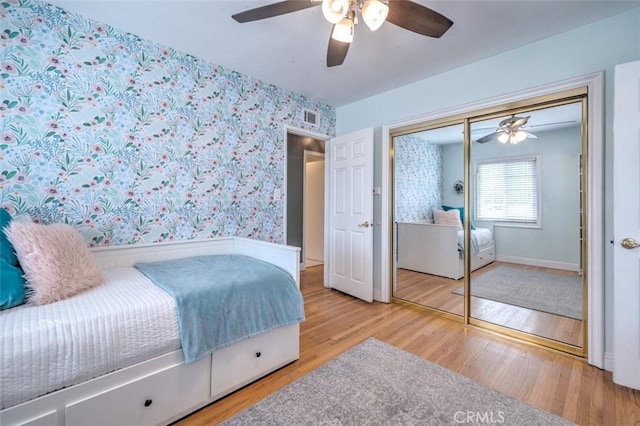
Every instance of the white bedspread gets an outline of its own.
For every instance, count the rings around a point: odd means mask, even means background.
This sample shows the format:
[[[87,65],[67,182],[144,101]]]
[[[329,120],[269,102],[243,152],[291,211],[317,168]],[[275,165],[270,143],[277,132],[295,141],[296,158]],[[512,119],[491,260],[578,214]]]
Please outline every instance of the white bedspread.
[[[492,234],[490,230],[485,228],[477,228],[474,230],[472,230],[471,239],[471,254],[474,255],[484,248],[492,243]],[[459,231],[457,236],[459,256],[462,258],[462,256],[464,249],[465,234],[463,230]]]
[[[175,350],[180,348],[180,343],[175,305],[173,299],[134,268],[105,270],[106,283],[69,299],[41,307],[22,306],[0,312],[0,387],[1,393],[0,408],[6,408],[42,395]]]
[[[492,234],[490,229],[484,228],[477,228],[471,232],[476,237],[478,246],[480,250],[484,247],[491,244],[493,239]]]

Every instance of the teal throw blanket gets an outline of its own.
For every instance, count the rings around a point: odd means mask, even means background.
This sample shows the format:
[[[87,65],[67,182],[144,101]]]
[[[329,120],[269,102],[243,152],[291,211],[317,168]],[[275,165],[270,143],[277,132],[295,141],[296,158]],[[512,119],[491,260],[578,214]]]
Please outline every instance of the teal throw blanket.
[[[139,263],[134,266],[175,299],[185,363],[190,363],[213,351],[282,326],[286,326],[304,321],[304,309],[302,296],[293,278],[284,270],[269,263],[245,255],[210,255],[150,263]]]

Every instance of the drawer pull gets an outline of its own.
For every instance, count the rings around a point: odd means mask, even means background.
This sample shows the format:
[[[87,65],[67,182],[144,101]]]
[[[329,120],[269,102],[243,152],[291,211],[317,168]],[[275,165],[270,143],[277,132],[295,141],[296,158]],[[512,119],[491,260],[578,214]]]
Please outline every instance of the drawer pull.
[[[146,407],[148,407],[152,404],[152,400],[151,399],[147,399],[144,403],[145,408]]]
[[[256,352],[256,356],[257,358],[261,357],[261,352]]]

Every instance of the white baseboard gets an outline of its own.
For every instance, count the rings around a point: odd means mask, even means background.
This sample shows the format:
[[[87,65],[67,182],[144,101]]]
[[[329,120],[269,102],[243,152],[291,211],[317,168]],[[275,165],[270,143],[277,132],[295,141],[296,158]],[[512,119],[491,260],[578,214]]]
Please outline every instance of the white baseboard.
[[[323,261],[307,258],[306,258],[304,263],[305,267],[310,267],[322,265],[325,263]]]
[[[496,260],[499,261],[520,264],[534,266],[550,268],[571,271],[575,272],[579,272],[579,265],[577,264],[540,259],[519,257],[515,256],[502,255],[496,254]]]
[[[613,370],[614,363],[613,354],[609,352],[605,352],[604,357],[604,369],[607,371],[613,371]]]
[[[380,302],[384,302],[382,299],[382,293],[381,289],[378,289],[374,288],[373,291],[373,300],[376,301]]]

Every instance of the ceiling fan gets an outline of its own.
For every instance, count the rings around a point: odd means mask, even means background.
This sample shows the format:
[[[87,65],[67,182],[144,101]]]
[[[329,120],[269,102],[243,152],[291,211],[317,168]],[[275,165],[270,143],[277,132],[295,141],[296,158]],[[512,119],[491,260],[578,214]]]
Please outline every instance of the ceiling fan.
[[[549,123],[529,125],[527,124],[530,116],[520,116],[520,117],[513,115],[513,116],[503,120],[499,123],[498,128],[493,132],[476,140],[477,143],[485,143],[496,140],[505,144],[516,144],[521,142],[528,138],[537,139],[536,135],[527,130],[534,127],[553,126],[564,125],[577,122],[575,120],[563,121]],[[487,128],[477,128],[472,130],[471,132],[487,130]]]
[[[430,37],[439,38],[453,25],[452,21],[431,9],[409,0],[388,0],[387,4],[381,0],[287,0],[248,10],[232,15],[233,19],[240,23],[249,22],[278,16],[321,5],[324,17],[333,25],[327,52],[327,67],[340,66],[344,61],[353,38],[355,27],[358,23],[358,14],[372,31],[376,30],[386,21],[413,32]]]
[[[529,132],[522,129],[527,123],[530,117],[530,116],[519,117],[515,116],[502,120],[499,124],[499,127],[493,132],[476,140],[477,143],[486,143],[495,140],[505,144],[517,144],[528,138],[537,138],[537,136]]]

